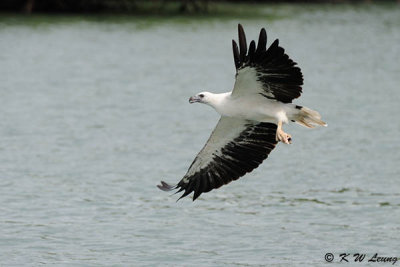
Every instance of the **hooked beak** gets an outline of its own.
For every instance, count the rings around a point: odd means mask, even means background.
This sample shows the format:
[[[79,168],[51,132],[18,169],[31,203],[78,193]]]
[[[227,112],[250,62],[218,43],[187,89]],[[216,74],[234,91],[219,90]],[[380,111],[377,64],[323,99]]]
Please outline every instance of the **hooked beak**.
[[[189,98],[189,103],[193,104],[192,103],[200,102],[200,98],[196,96],[193,96]]]

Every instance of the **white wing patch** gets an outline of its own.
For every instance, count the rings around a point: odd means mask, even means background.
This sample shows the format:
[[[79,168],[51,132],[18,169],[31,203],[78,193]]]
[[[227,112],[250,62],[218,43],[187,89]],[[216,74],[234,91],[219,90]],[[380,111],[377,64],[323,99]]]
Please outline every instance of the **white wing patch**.
[[[238,70],[234,87],[232,91],[232,96],[241,96],[251,94],[261,94],[267,97],[273,98],[274,96],[270,91],[265,89],[263,83],[259,81],[259,75],[260,75],[254,67],[247,66]],[[261,75],[266,75],[265,73]]]

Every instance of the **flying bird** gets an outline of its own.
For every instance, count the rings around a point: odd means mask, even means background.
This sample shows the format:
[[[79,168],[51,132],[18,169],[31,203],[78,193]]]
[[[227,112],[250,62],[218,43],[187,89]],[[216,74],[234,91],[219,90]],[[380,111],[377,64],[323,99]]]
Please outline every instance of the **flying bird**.
[[[161,190],[168,191],[176,189],[177,193],[183,191],[182,198],[193,192],[193,201],[203,193],[210,191],[239,178],[258,167],[275,147],[279,141],[290,145],[292,140],[291,135],[283,131],[282,125],[292,121],[308,128],[313,128],[317,126],[327,126],[318,112],[292,103],[293,99],[298,98],[302,94],[303,76],[301,70],[293,60],[287,55],[277,39],[267,48],[267,34],[263,27],[260,32],[257,45],[253,39],[248,48],[243,28],[239,23],[238,27],[239,45],[232,39],[233,54],[236,71],[236,78],[233,90],[229,92],[217,94],[206,92],[199,93],[189,99],[189,103],[201,103],[211,106],[222,116],[205,145],[198,154],[190,166],[187,172],[177,185],[171,185],[163,181],[158,186]]]

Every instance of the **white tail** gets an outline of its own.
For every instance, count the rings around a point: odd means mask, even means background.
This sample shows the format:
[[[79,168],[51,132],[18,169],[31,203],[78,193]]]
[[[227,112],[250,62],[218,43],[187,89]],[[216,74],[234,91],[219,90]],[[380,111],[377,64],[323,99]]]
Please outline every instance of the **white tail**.
[[[326,128],[327,124],[323,121],[321,119],[321,115],[316,111],[310,109],[306,107],[301,107],[297,115],[294,116],[294,118],[295,122],[306,127],[310,128],[314,128],[317,126],[325,126]]]

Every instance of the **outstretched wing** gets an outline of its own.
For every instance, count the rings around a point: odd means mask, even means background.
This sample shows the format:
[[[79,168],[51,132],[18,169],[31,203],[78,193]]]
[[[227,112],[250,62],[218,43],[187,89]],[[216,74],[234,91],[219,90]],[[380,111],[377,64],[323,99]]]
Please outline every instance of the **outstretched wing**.
[[[263,123],[228,117],[221,117],[216,127],[205,145],[198,154],[189,168],[186,174],[176,186],[171,186],[164,182],[157,186],[163,190],[168,191],[174,189],[179,189],[178,192],[184,191],[182,198],[194,191],[193,200],[195,200],[201,193],[210,191],[239,178],[245,174],[258,167],[274,148],[277,144],[276,137],[277,124],[269,123]]]
[[[290,59],[282,47],[279,46],[279,41],[277,38],[268,49],[266,48],[267,42],[267,35],[264,28],[261,29],[257,46],[254,40],[250,42],[248,52],[245,34],[242,26],[238,24],[239,42],[239,48],[234,40],[232,40],[233,52],[236,69],[236,80],[232,94],[238,96],[246,94],[260,94],[267,98],[276,100],[285,103],[291,103],[293,99],[297,98],[302,94],[303,77],[300,68],[296,66],[298,64]]]

